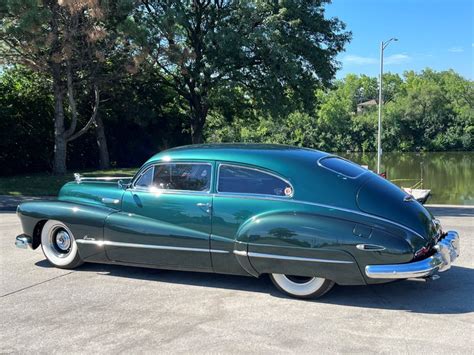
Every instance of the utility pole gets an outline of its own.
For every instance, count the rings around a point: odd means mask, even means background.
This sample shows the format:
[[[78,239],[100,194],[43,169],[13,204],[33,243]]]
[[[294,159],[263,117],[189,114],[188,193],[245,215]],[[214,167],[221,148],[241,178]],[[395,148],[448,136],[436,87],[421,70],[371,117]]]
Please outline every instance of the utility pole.
[[[379,91],[378,114],[378,123],[377,146],[377,174],[380,174],[381,158],[382,153],[381,140],[382,107],[383,103],[382,91],[383,79],[383,60],[384,50],[388,45],[392,41],[398,41],[398,38],[392,38],[385,42],[381,41],[380,46],[380,68],[379,87]]]

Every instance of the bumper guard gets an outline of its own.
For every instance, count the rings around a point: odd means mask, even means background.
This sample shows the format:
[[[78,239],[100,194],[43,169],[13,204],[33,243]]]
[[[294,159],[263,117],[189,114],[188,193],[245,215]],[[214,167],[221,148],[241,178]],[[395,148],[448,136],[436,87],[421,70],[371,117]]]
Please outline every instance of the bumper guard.
[[[32,238],[24,234],[21,235],[17,236],[15,242],[16,247],[24,249],[32,249]]]
[[[437,272],[443,272],[447,270],[451,267],[451,263],[458,257],[460,248],[459,243],[459,234],[455,231],[448,231],[446,234],[435,246],[436,253],[430,257],[419,261],[402,264],[380,265],[370,265],[366,266],[365,270],[367,277],[374,279],[396,279],[419,278],[429,277],[430,276]]]

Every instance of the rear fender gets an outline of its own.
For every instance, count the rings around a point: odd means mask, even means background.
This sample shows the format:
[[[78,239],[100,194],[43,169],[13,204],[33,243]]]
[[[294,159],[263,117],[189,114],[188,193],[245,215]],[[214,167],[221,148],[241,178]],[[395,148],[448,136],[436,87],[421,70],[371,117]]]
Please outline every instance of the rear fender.
[[[280,273],[304,276],[314,276],[323,277],[345,285],[366,284],[354,257],[340,246],[345,244],[345,239],[353,237],[354,222],[309,213],[293,212],[288,212],[267,213],[253,217],[244,223],[239,230],[236,239],[236,247],[240,247],[234,251],[242,265],[245,260],[241,258],[245,255],[249,263],[258,274],[269,273]],[[246,253],[243,245],[247,246]]]
[[[42,225],[48,220],[57,220],[66,224],[73,234],[78,246],[79,253],[84,260],[95,261],[107,260],[102,246],[96,244],[88,244],[84,243],[84,238],[97,241],[103,241],[103,232],[104,222],[107,216],[117,211],[107,207],[85,205],[63,201],[33,201],[20,204],[17,209],[17,214],[20,218],[24,234],[32,237],[34,249],[40,245],[40,236]]]

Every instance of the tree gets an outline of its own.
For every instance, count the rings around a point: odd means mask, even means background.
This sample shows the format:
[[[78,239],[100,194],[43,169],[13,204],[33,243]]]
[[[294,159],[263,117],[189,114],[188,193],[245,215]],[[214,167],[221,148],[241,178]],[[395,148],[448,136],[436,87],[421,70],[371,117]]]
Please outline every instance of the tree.
[[[209,111],[222,108],[222,95],[246,97],[252,104],[275,113],[288,106],[301,105],[307,108],[312,106],[314,88],[329,84],[337,69],[336,55],[341,52],[350,38],[350,33],[344,31],[345,25],[336,18],[325,19],[324,6],[328,0],[250,1],[224,0],[188,0],[164,1],[144,0],[134,13],[134,43],[140,45],[141,53],[136,57],[145,55],[148,61],[158,72],[160,82],[172,88],[183,101],[184,108],[188,114],[193,144],[203,142],[203,130]]]
[[[8,175],[49,169],[52,153],[53,134],[51,118],[53,114],[53,99],[50,90],[50,84],[47,77],[20,66],[4,68],[0,77],[0,175]]]
[[[330,89],[317,89],[315,93],[317,105],[314,111],[307,113],[297,110],[284,117],[273,116],[261,111],[242,111],[232,123],[227,122],[223,115],[213,112],[210,117],[207,135],[211,141],[236,141],[267,142],[301,145],[329,151],[374,151],[376,147],[377,121],[377,105],[367,107],[361,112],[357,112],[357,103],[377,98],[378,89],[377,78],[360,75],[348,74],[344,79],[336,81]],[[452,71],[437,72],[427,69],[420,73],[410,72],[405,73],[403,78],[396,74],[384,74],[385,89],[382,140],[384,151],[459,150],[472,150],[474,143],[474,84]]]
[[[386,108],[386,131],[385,135],[391,150],[413,151],[424,150],[438,151],[443,150],[472,150],[474,127],[474,88],[472,82],[464,79],[452,71],[435,72],[429,68],[418,74],[412,71],[405,72],[405,80],[401,88],[401,92]]]
[[[46,73],[51,77],[54,102],[54,155],[53,172],[60,174],[66,173],[66,164],[67,144],[81,136],[95,124],[100,148],[102,165],[107,165],[108,158],[103,124],[98,114],[100,99],[100,87],[103,81],[101,69],[106,57],[112,50],[115,37],[113,31],[108,31],[108,21],[114,17],[120,17],[125,8],[121,3],[111,7],[107,1],[93,0],[6,0],[0,5],[2,15],[0,37],[2,54],[6,61],[24,64],[41,73]],[[77,105],[77,93],[79,87],[92,102],[92,108],[88,114],[89,118],[78,128],[81,120]]]

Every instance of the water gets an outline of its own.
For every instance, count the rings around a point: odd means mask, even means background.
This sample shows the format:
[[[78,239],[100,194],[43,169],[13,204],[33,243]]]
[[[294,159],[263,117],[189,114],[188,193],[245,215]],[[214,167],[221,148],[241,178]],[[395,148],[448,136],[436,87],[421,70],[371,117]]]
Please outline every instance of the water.
[[[384,153],[382,156],[382,164],[381,171],[386,171],[389,180],[393,180],[398,186],[410,187],[420,180],[423,175],[423,188],[431,189],[432,194],[427,204],[440,204],[474,205],[474,152],[428,152],[426,153]],[[370,169],[375,171],[377,161],[375,152],[367,153],[339,153],[337,154],[358,163],[362,165],[368,165]]]

